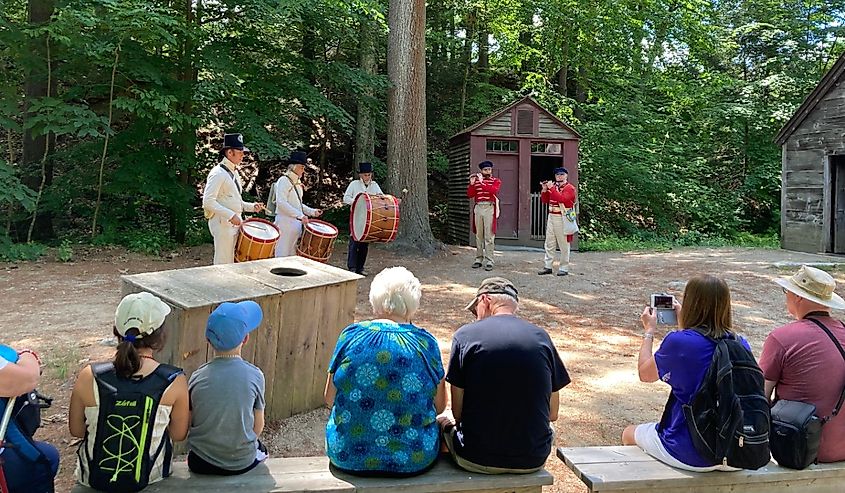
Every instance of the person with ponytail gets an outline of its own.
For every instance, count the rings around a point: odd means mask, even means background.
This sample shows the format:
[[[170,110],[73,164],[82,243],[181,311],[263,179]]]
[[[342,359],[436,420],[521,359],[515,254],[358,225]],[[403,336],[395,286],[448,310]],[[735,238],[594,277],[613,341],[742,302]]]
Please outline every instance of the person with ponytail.
[[[76,476],[81,484],[100,490],[111,489],[116,483],[124,491],[138,491],[147,485],[169,476],[173,442],[186,439],[190,421],[189,400],[187,382],[182,370],[156,361],[154,353],[163,347],[165,335],[162,326],[171,308],[155,295],[144,292],[126,295],[117,307],[113,331],[119,343],[113,361],[88,365],[80,373],[73,388],[69,410],[69,427],[71,435],[84,439],[79,446]],[[134,450],[125,449],[128,443],[137,445]],[[138,436],[129,437],[128,433],[143,433]],[[137,422],[141,426],[129,426]]]

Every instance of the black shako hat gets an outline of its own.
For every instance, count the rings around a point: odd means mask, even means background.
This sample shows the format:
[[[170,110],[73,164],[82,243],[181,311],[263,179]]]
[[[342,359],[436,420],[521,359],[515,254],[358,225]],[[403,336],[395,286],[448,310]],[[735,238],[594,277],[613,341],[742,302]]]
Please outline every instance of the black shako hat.
[[[478,165],[479,169],[490,168],[491,168],[494,166],[492,162],[488,160],[487,160],[480,162]]]
[[[232,134],[224,134],[224,140],[223,145],[221,149],[221,153],[230,148],[237,149],[241,150],[245,152],[250,152],[250,150],[245,146],[243,142],[243,138],[242,134],[238,133],[234,133]]]
[[[369,162],[363,162],[359,163],[359,170],[358,172],[362,174],[365,173],[372,173],[373,171],[373,165]]]
[[[307,156],[306,152],[302,151],[295,151],[290,154],[288,161],[289,164],[303,164],[303,165],[307,164]]]
[[[554,169],[554,173],[555,175],[562,174],[567,174],[568,176],[568,172],[566,168],[562,167],[558,167]]]

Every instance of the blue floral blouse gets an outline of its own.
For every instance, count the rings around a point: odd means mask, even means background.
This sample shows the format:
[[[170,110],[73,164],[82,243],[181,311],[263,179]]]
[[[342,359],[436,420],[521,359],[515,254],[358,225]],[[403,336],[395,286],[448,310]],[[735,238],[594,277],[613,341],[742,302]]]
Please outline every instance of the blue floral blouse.
[[[332,373],[336,395],[326,429],[326,448],[328,457],[335,466],[348,471],[365,472],[414,473],[426,469],[437,457],[439,446],[434,399],[438,385],[444,374],[438,343],[434,337],[423,329],[412,325],[380,320],[356,323],[345,328],[339,337],[328,371]]]

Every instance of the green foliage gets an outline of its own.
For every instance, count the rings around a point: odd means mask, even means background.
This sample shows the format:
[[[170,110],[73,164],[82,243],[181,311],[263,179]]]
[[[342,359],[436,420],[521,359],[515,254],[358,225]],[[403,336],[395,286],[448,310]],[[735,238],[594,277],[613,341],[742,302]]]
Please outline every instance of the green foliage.
[[[674,237],[662,237],[646,232],[641,232],[623,237],[612,235],[593,237],[586,237],[579,242],[579,251],[585,252],[592,251],[652,251],[663,252],[668,251],[675,247],[747,247],[773,249],[781,248],[778,235],[766,234],[756,234],[741,232],[730,238],[703,235],[697,232],[687,232]]]
[[[842,24],[845,6],[840,0],[730,2],[630,0],[579,2],[572,0],[529,0],[441,1],[427,2],[426,68],[428,151],[433,221],[437,230],[445,215],[449,137],[527,93],[581,133],[579,202],[586,245],[629,245],[775,244],[780,212],[780,151],[770,140],[845,47]],[[375,177],[383,183],[390,163],[384,163],[387,97],[385,1],[315,1],[167,2],[160,0],[84,0],[56,3],[49,23],[29,24],[30,1],[0,0],[0,125],[3,155],[20,156],[24,132],[56,140],[45,166],[52,173],[38,203],[39,213],[52,213],[54,232],[61,238],[89,230],[99,190],[99,164],[107,136],[100,215],[95,240],[154,254],[179,244],[206,242],[211,238],[198,210],[203,177],[217,159],[215,151],[221,133],[240,130],[266,170],[297,148],[326,157],[324,176],[346,176],[351,168],[358,103],[374,113],[376,133]],[[0,160],[0,210],[10,210],[12,224],[30,217],[41,180],[41,152],[22,166]],[[362,25],[370,26],[378,74],[360,69]],[[26,80],[46,80],[50,69],[51,93],[27,98]],[[337,209],[335,225],[348,223],[345,209]],[[260,182],[249,193],[267,193]]]
[[[36,260],[44,254],[46,247],[39,243],[13,243],[9,237],[0,235],[0,261],[7,262],[29,261]]]
[[[61,262],[72,262],[74,254],[72,245],[69,239],[64,239],[60,244],[57,249],[56,254],[56,258]]]
[[[16,173],[16,169],[4,160],[0,158],[0,207],[5,206],[19,206],[28,211],[32,211],[35,203],[35,193],[28,187],[22,183]]]

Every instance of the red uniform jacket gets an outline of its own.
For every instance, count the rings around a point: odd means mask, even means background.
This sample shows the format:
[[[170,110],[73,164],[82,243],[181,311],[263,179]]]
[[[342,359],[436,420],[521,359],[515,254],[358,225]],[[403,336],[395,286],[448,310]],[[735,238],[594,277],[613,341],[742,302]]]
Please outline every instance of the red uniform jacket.
[[[476,180],[474,184],[468,184],[467,196],[475,199],[475,203],[484,202],[492,202],[494,206],[493,225],[492,231],[496,235],[497,227],[498,206],[496,196],[501,186],[501,179],[492,176],[483,180]],[[474,218],[474,213],[471,213],[472,225],[472,232],[475,233],[476,229]]]
[[[540,193],[541,202],[547,204],[551,207],[558,207],[570,209],[574,206],[576,199],[576,189],[572,184],[567,182],[562,188],[555,184],[546,191]],[[567,242],[571,243],[573,239],[574,235],[567,235]],[[549,212],[553,215],[559,215],[563,212]]]

